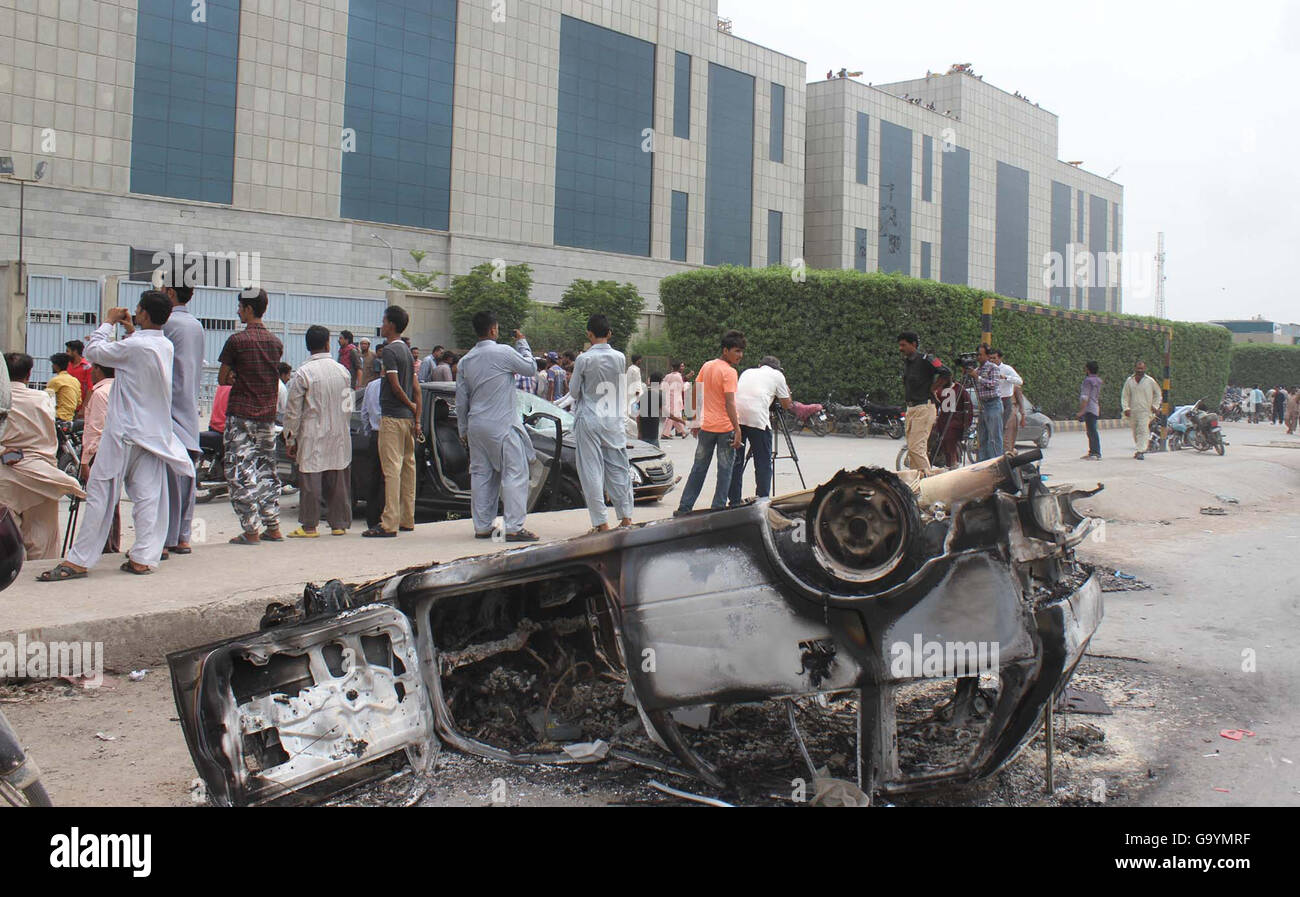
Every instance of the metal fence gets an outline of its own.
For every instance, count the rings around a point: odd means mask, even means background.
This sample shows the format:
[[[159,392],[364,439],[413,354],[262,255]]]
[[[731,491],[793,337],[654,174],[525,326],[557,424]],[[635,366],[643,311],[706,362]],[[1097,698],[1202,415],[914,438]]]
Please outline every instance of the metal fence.
[[[79,278],[56,275],[29,275],[27,284],[28,298],[26,351],[34,360],[31,382],[41,387],[54,373],[48,356],[65,351],[65,342],[75,339],[83,340],[98,325],[100,309],[100,282],[92,278]]]
[[[383,298],[363,298],[268,292],[269,305],[264,324],[281,339],[284,346],[283,360],[295,368],[308,359],[304,335],[309,326],[320,323],[331,331],[331,351],[337,354],[337,334],[344,329],[352,331],[358,340],[365,337],[376,339],[386,302]],[[204,375],[200,395],[201,404],[208,408],[215,393],[220,353],[230,335],[241,327],[238,317],[238,288],[196,287],[189,308],[205,329]],[[152,287],[148,282],[119,281],[117,305],[133,309],[144,291]]]

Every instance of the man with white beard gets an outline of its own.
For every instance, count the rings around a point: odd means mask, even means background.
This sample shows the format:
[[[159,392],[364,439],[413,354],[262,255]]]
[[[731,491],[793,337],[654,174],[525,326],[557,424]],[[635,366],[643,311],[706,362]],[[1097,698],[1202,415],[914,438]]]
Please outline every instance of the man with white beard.
[[[151,289],[142,294],[133,319],[127,308],[110,308],[102,324],[88,337],[84,355],[91,363],[115,368],[115,380],[101,442],[86,490],[87,496],[80,530],[64,562],[37,578],[44,583],[84,577],[100,558],[122,487],[133,504],[135,542],[120,570],[138,575],[151,574],[161,559],[167,527],[165,472],[169,467],[181,476],[194,477],[194,468],[187,451],[172,429],[171,406],[174,348],[161,329],[171,314],[171,303],[165,294]],[[128,334],[122,339],[113,341],[114,327],[121,322]]]

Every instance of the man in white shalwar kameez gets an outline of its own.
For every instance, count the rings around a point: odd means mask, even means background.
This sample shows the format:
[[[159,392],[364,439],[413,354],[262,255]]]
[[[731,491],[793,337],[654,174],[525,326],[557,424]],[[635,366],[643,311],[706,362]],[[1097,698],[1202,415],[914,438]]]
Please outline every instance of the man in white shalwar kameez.
[[[163,293],[149,289],[140,298],[133,325],[131,313],[125,308],[110,308],[102,324],[87,339],[84,355],[91,363],[115,368],[115,379],[101,441],[86,489],[87,497],[79,531],[65,562],[40,577],[41,582],[83,577],[100,558],[123,486],[133,505],[135,541],[121,570],[137,574],[151,573],[161,559],[167,528],[165,472],[169,467],[181,476],[194,477],[193,463],[173,429],[171,406],[174,349],[161,328],[171,314],[171,303]],[[128,333],[122,340],[113,341],[114,327],[121,322]]]
[[[456,395],[458,432],[469,449],[470,461],[472,515],[476,538],[491,538],[499,499],[504,507],[505,540],[509,542],[532,542],[539,537],[524,528],[528,497],[530,466],[536,456],[516,403],[515,376],[536,376],[537,371],[530,347],[522,332],[515,330],[515,349],[498,343],[499,327],[495,314],[484,311],[474,315],[473,326],[479,341],[459,363]]]
[[[171,414],[174,430],[193,462],[200,456],[199,439],[200,430],[198,404],[203,368],[205,338],[203,326],[187,307],[194,289],[187,286],[167,287],[166,294],[172,304],[172,312],[162,330],[174,347]],[[165,540],[165,549],[170,553],[189,554],[195,502],[195,481],[193,477],[184,477],[169,467],[166,472],[168,525]]]
[[[1122,416],[1130,421],[1135,449],[1134,459],[1144,460],[1149,438],[1149,426],[1152,418],[1160,409],[1163,397],[1160,384],[1147,374],[1145,362],[1137,361],[1133,377],[1126,378],[1121,393]]]
[[[605,496],[610,497],[622,526],[631,526],[633,495],[624,424],[626,362],[624,355],[609,344],[611,332],[606,315],[594,314],[589,319],[587,336],[592,345],[576,359],[569,388],[574,400],[576,455],[579,478],[594,532],[608,530]]]

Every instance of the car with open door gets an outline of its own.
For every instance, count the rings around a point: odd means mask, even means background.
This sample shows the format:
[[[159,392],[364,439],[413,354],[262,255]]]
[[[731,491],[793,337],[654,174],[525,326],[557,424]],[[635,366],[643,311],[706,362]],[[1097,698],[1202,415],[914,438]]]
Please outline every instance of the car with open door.
[[[423,442],[416,443],[416,512],[421,515],[470,514],[470,478],[468,449],[460,442],[456,415],[455,383],[427,382],[421,384]],[[516,390],[517,407],[538,459],[530,471],[529,512],[571,509],[585,506],[576,467],[576,443],[573,434],[574,415],[535,395]],[[676,477],[673,464],[658,447],[639,440],[627,440],[635,502],[657,501],[674,488],[680,477]],[[353,457],[351,483],[354,503],[362,503],[370,492],[373,459],[369,436],[360,431],[360,413],[353,413]]]

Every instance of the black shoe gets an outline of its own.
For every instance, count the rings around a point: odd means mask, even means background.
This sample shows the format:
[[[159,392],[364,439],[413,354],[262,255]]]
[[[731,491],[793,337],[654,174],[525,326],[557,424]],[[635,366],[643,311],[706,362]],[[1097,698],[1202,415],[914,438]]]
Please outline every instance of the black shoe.
[[[361,535],[366,538],[396,538],[397,532],[390,532],[378,527],[364,531]]]
[[[1134,456],[1136,460],[1145,460],[1145,452],[1137,452]]]
[[[534,542],[539,541],[539,537],[534,533],[525,529],[520,530],[512,533],[507,533],[505,537],[505,542]]]
[[[477,530],[473,536],[477,539],[490,539],[493,535],[493,531],[483,532],[477,532]]]
[[[683,510],[679,508],[673,512],[672,517],[677,518],[687,516],[693,511]]]

